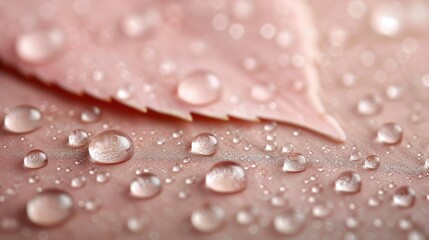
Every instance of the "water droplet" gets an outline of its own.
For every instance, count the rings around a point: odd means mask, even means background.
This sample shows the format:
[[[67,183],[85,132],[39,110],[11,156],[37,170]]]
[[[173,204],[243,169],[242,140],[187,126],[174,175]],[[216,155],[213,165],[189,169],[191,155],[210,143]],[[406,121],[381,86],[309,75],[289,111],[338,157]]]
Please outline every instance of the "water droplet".
[[[218,145],[218,141],[215,135],[214,135],[210,133],[200,133],[192,140],[191,147],[191,153],[201,155],[205,155],[207,156],[215,154],[218,150],[219,146]]]
[[[70,185],[73,188],[81,188],[85,186],[86,182],[86,178],[83,176],[77,176],[79,177],[75,177],[71,180]]]
[[[14,218],[7,217],[3,217],[1,218],[0,219],[0,230],[7,232],[9,232],[14,231],[19,229],[20,225],[20,223]]]
[[[333,208],[333,204],[330,202],[327,203],[314,205],[312,209],[312,213],[315,218],[325,218],[329,216],[332,212]]]
[[[76,130],[71,131],[68,136],[68,145],[72,147],[81,147],[87,144],[89,139],[89,135],[88,134],[85,130],[80,129],[76,129]]]
[[[127,225],[127,229],[132,233],[141,233],[144,228],[149,224],[149,218],[146,216],[141,216],[137,217],[132,217],[128,218],[126,225]]]
[[[94,106],[93,107],[83,110],[80,117],[82,122],[90,123],[95,122],[99,119],[101,114],[101,110],[98,107]]]
[[[23,164],[25,168],[34,169],[43,167],[47,165],[48,161],[46,154],[43,151],[39,150],[33,150],[28,153],[27,153],[25,157],[24,156]]]
[[[399,207],[403,208],[407,208],[412,207],[415,201],[415,191],[411,188],[407,186],[403,186],[398,188],[397,189],[394,193],[392,201],[393,205]]]
[[[83,206],[86,211],[90,212],[94,212],[98,210],[101,206],[102,203],[100,199],[96,198],[90,198],[84,202]]]
[[[26,208],[27,215],[30,221],[35,224],[40,226],[47,227],[58,225],[63,223],[70,218],[73,212],[73,200],[69,194],[63,191],[54,189],[50,189],[37,194],[30,199],[27,203]]]
[[[129,15],[123,18],[121,22],[121,29],[124,35],[129,38],[136,38],[144,36],[162,22],[162,19],[160,14],[157,10],[153,9],[149,9],[140,13]]]
[[[378,169],[380,165],[380,158],[378,156],[374,155],[370,155],[365,159],[364,166],[365,169],[374,170]]]
[[[353,151],[350,155],[349,160],[352,161],[357,161],[361,159],[362,157],[362,153],[359,151]]]
[[[161,181],[156,175],[149,173],[143,173],[143,174],[139,176],[134,180],[131,182],[130,187],[130,193],[132,197],[138,198],[145,199],[153,197],[160,193],[160,192],[162,188]]]
[[[177,91],[179,98],[185,102],[194,105],[205,105],[210,103],[218,99],[220,95],[221,91],[221,82],[217,76],[210,72],[204,71],[197,71],[188,75],[183,79],[179,83]]]
[[[128,135],[120,131],[116,130],[108,130],[99,134],[93,138],[89,145],[88,149],[92,160],[98,163],[109,164],[113,164],[118,163],[129,160],[134,154],[134,149],[132,141]]]
[[[192,226],[198,231],[206,233],[210,233],[215,231],[221,228],[226,218],[226,214],[223,208],[217,205],[211,204],[205,204],[205,205],[196,209],[192,212],[191,219]]]
[[[35,64],[41,64],[46,62],[50,60],[58,54],[65,45],[65,38],[64,34],[60,29],[56,28],[52,28],[50,29],[35,30],[33,31],[24,33],[19,36],[18,37],[15,44],[15,49],[17,54],[20,59],[28,63]]]
[[[347,217],[345,223],[347,228],[353,230],[358,228],[360,224],[359,220],[357,218],[353,217]]]
[[[299,232],[299,230],[303,228],[305,221],[305,214],[301,211],[297,209],[290,209],[286,211],[276,216],[275,215],[274,222],[273,222],[275,230],[279,233],[285,235],[293,235]]]
[[[345,193],[355,193],[360,191],[361,187],[361,176],[356,173],[351,171],[347,171],[340,174],[335,182],[335,191]]]
[[[357,110],[359,114],[367,116],[372,115],[373,115],[380,112],[381,110],[381,100],[379,97],[371,95],[372,96],[368,96],[359,101],[357,105]]]
[[[253,85],[250,91],[251,97],[255,100],[259,102],[267,102],[271,100],[274,94],[275,90],[275,86],[271,84],[267,85]]]
[[[403,14],[401,5],[393,3],[388,4],[381,4],[375,7],[373,10],[371,18],[371,26],[375,32],[381,35],[392,37],[397,35],[401,30],[403,23]]]
[[[386,88],[385,92],[387,97],[391,100],[399,100],[403,93],[403,90],[401,86],[397,85],[390,85]]]
[[[377,133],[377,140],[383,143],[388,144],[395,144],[399,143],[402,139],[403,131],[401,126],[397,124],[392,122],[388,122],[388,123],[383,124],[379,129]]]
[[[43,117],[41,112],[37,109],[31,106],[21,105],[22,106],[17,106],[13,108],[5,115],[4,120],[4,127],[7,131],[15,133],[24,133],[33,131],[41,127],[43,123]]]
[[[289,153],[293,151],[294,149],[294,145],[290,143],[286,144],[282,147],[281,152],[284,153]]]
[[[298,153],[289,153],[284,161],[283,168],[282,167],[283,172],[287,172],[292,173],[300,172],[304,171],[307,167],[308,163],[306,159],[302,154]]]
[[[245,171],[242,166],[241,166],[236,163],[228,161],[224,161],[226,162],[221,162],[214,165],[210,171],[206,174],[205,181],[206,187],[215,192],[222,193],[234,193],[245,189],[247,185],[247,181]]]
[[[258,211],[256,208],[252,207],[245,207],[238,212],[237,213],[235,217],[236,221],[239,225],[244,225],[242,226],[248,225],[254,222],[256,219],[258,212]]]
[[[96,180],[99,184],[100,183],[105,183],[109,181],[110,177],[110,173],[103,171],[102,173],[101,171],[98,175],[97,173]]]

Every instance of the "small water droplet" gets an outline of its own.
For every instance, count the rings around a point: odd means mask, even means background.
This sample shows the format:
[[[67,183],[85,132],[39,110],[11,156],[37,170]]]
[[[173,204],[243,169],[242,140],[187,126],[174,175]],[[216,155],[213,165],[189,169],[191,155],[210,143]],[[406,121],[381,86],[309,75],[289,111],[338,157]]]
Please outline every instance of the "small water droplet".
[[[357,161],[361,159],[362,157],[362,153],[359,151],[353,151],[350,155],[349,160],[352,161]]]
[[[215,154],[218,150],[219,146],[218,145],[218,140],[216,136],[210,133],[200,133],[192,140],[191,147],[191,153],[199,155],[205,155],[207,156]]]
[[[140,13],[138,13],[129,15],[123,18],[121,22],[121,28],[122,32],[126,37],[131,38],[135,38],[142,37],[146,35],[157,26],[162,22],[162,18],[159,12],[155,9],[149,9],[145,11]]]
[[[177,91],[179,98],[185,102],[192,105],[205,105],[210,103],[218,99],[220,95],[221,91],[221,82],[219,78],[214,74],[210,72],[204,71],[197,71],[188,75],[183,79],[180,82],[178,86]]]
[[[315,218],[325,218],[329,216],[332,212],[334,206],[333,205],[331,202],[326,202],[328,203],[323,203],[315,205],[312,209],[312,213]]]
[[[392,201],[393,205],[399,207],[403,208],[407,208],[412,207],[415,201],[415,191],[411,188],[407,186],[403,186],[398,188],[396,188],[398,189],[394,192]]]
[[[89,123],[95,122],[100,118],[101,112],[100,108],[93,106],[93,107],[83,110],[80,117],[82,122]]]
[[[379,97],[371,95],[372,96],[368,96],[359,101],[357,105],[357,110],[359,114],[367,116],[372,115],[373,115],[380,112],[381,110],[381,100]]]
[[[7,131],[15,133],[24,133],[33,131],[41,127],[43,123],[43,117],[41,112],[37,108],[30,106],[25,105],[21,105],[13,108],[5,115],[4,120],[4,127]]]
[[[335,182],[335,191],[345,193],[355,193],[360,191],[361,187],[361,176],[356,173],[351,171],[347,171],[340,174]]]
[[[161,181],[156,175],[149,173],[143,173],[130,183],[130,195],[136,198],[145,199],[153,197],[160,193],[160,192],[162,188]]]
[[[270,101],[272,98],[274,94],[275,90],[275,85],[271,84],[265,85],[258,84],[260,85],[255,85],[251,87],[250,93],[251,97],[258,102],[262,102],[261,103]]]
[[[17,219],[9,217],[4,217],[0,218],[0,230],[4,231],[5,232],[9,232],[14,231],[19,229],[20,225],[20,224]]]
[[[123,132],[116,130],[108,130],[101,133],[94,137],[90,143],[88,148],[91,159],[95,162],[105,164],[113,164],[123,162],[128,160],[132,157],[134,153],[134,149],[132,141],[128,135]]]
[[[48,161],[46,154],[43,151],[39,150],[33,150],[26,154],[26,155],[23,160],[23,164],[25,168],[34,169],[43,167],[47,165]]]
[[[401,126],[397,124],[392,122],[389,122],[384,124],[378,129],[377,136],[377,140],[383,143],[388,144],[395,144],[399,143],[402,139],[403,131]]]
[[[71,180],[70,185],[73,188],[81,188],[85,186],[86,182],[86,178],[83,176],[77,176],[79,177],[75,177]]]
[[[18,56],[22,61],[33,64],[42,64],[50,60],[57,55],[61,51],[65,44],[65,38],[64,34],[61,29],[55,28],[51,28],[49,29],[41,29],[28,32],[19,35],[16,41],[15,45],[15,49]]]
[[[71,131],[68,136],[68,145],[72,147],[80,147],[85,146],[88,142],[89,138],[89,134],[84,130],[80,129],[76,129],[76,130]]]
[[[98,173],[96,177],[96,181],[99,183],[105,183],[109,181],[110,177],[110,173],[104,171],[99,173]]]
[[[283,168],[282,167],[283,172],[293,173],[300,172],[306,170],[308,163],[308,162],[304,156],[302,154],[298,153],[289,153],[284,161]]]
[[[136,217],[129,217],[126,223],[127,229],[132,233],[141,233],[144,228],[149,224],[149,218],[146,216],[140,216]]]
[[[96,198],[90,198],[84,202],[83,205],[84,209],[89,212],[94,212],[98,210],[101,206],[102,203],[100,199]]]
[[[301,211],[297,209],[290,209],[286,211],[276,216],[275,216],[273,224],[276,231],[281,234],[286,235],[293,235],[295,234],[304,227],[305,219],[305,214]]]
[[[222,193],[234,193],[245,189],[247,185],[247,181],[245,171],[242,166],[241,166],[236,163],[228,161],[224,161],[226,162],[221,162],[214,165],[212,169],[206,174],[205,181],[206,186],[211,190],[215,192]]]
[[[54,189],[49,189],[37,194],[30,199],[27,203],[26,208],[26,212],[28,217],[31,222],[37,225],[45,227],[55,226],[61,224],[71,217],[73,210],[73,200],[69,194],[63,191]]]
[[[191,222],[193,227],[200,232],[209,233],[213,232],[221,228],[226,218],[226,214],[222,207],[214,204],[206,204],[198,208],[193,211],[191,217]]]
[[[290,143],[286,144],[282,147],[281,152],[284,153],[289,153],[293,151],[294,149],[294,145]]]
[[[364,166],[363,166],[365,169],[374,170],[378,169],[380,165],[380,158],[378,156],[374,155],[370,155],[365,159]]]
[[[245,207],[238,211],[235,217],[236,221],[239,225],[246,226],[254,222],[255,221],[258,214],[258,210],[254,207]]]
[[[393,2],[391,3],[381,4],[375,7],[373,10],[371,18],[371,25],[374,31],[379,34],[390,37],[396,36],[401,30],[403,26],[403,13],[402,6],[397,3]]]
[[[364,2],[360,0],[353,0],[349,2],[347,9],[349,16],[353,18],[354,19],[359,19],[363,17],[363,16],[366,12],[367,8],[365,2]]]

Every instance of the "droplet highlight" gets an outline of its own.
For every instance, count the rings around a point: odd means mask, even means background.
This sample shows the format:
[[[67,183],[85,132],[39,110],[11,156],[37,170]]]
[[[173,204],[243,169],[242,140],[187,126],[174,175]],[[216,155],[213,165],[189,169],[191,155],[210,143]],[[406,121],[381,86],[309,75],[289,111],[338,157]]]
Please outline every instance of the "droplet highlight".
[[[354,172],[350,171],[346,171],[346,172],[341,173],[338,177],[335,182],[335,191],[343,193],[356,193],[360,191],[361,187],[361,181],[362,183],[361,176]]]
[[[17,133],[25,133],[33,131],[41,127],[43,123],[43,117],[41,112],[37,108],[30,106],[24,105],[20,105],[22,106],[17,106],[13,108],[5,115],[4,120],[4,127],[8,132]]]
[[[236,163],[227,161],[225,162],[221,162],[217,164],[206,174],[205,181],[206,187],[211,190],[215,192],[222,193],[233,193],[238,192],[245,189],[247,185],[247,181],[245,171],[242,166],[241,166]]]
[[[289,153],[284,161],[283,168],[282,167],[283,172],[293,173],[300,172],[306,170],[308,163],[308,162],[304,156],[302,154],[298,153]]]
[[[23,160],[23,164],[25,168],[32,169],[42,168],[43,167],[47,165],[48,161],[47,156],[43,151],[39,150],[33,150],[28,153],[25,156]]]
[[[191,147],[191,153],[199,155],[203,155],[207,156],[215,154],[218,151],[219,147],[218,140],[216,136],[210,133],[200,133],[192,140]]]
[[[128,160],[132,157],[134,153],[134,149],[132,141],[128,135],[123,132],[116,130],[108,130],[101,133],[94,137],[90,143],[88,148],[90,157],[93,161],[97,163],[108,164],[113,164],[123,162]]]
[[[149,173],[143,173],[143,174],[139,176],[134,180],[131,182],[130,187],[130,193],[132,197],[143,199],[151,198],[155,196],[161,192],[162,185],[161,181],[156,175]]]

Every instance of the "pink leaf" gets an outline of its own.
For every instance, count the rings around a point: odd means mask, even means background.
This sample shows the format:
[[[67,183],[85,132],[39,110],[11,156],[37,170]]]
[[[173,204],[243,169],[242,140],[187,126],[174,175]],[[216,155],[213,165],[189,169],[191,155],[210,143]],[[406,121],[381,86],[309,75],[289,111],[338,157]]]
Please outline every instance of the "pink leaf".
[[[300,1],[247,1],[243,0],[222,2],[208,1],[88,1],[74,2],[68,1],[21,0],[8,2],[0,9],[2,37],[0,41],[0,56],[7,63],[17,67],[21,71],[48,83],[55,83],[71,92],[78,94],[85,93],[103,100],[115,99],[124,104],[143,111],[149,108],[155,111],[191,120],[191,113],[228,120],[228,116],[249,120],[256,120],[260,118],[277,120],[305,127],[340,141],[345,140],[345,135],[334,118],[327,113],[318,96],[319,78],[315,63],[318,54],[316,33],[310,18],[308,8]]]

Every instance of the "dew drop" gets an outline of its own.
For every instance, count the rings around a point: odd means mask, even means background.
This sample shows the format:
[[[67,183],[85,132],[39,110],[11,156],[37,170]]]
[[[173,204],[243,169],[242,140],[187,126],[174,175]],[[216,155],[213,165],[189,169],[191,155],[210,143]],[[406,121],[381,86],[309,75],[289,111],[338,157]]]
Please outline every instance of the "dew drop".
[[[352,161],[357,161],[361,159],[362,157],[362,153],[359,151],[353,151],[350,155],[349,160]]]
[[[312,213],[315,218],[325,218],[329,216],[332,212],[334,207],[332,203],[329,202],[327,203],[314,205],[312,209]]]
[[[77,176],[79,177],[75,177],[71,180],[70,185],[73,188],[81,188],[85,186],[86,182],[86,178],[83,176]]]
[[[246,226],[254,222],[256,219],[258,212],[256,208],[252,207],[244,207],[244,208],[237,212],[236,216],[235,217],[236,221],[239,225]]]
[[[377,140],[383,143],[388,144],[395,144],[399,143],[402,139],[403,131],[401,126],[397,124],[392,122],[389,122],[384,124],[378,129],[377,136]]]
[[[141,233],[144,228],[149,224],[149,218],[147,216],[143,216],[139,217],[129,217],[126,223],[127,229],[132,233]]]
[[[251,97],[255,100],[259,102],[267,102],[272,99],[273,95],[274,95],[275,87],[274,85],[256,85],[252,87],[250,91]]]
[[[411,188],[407,186],[403,186],[398,188],[397,188],[393,195],[393,197],[392,201],[393,205],[402,208],[407,208],[412,207],[415,201],[415,191]]]
[[[36,30],[24,33],[19,36],[18,37],[15,44],[15,49],[18,56],[22,61],[33,64],[41,64],[46,62],[50,60],[57,55],[63,48],[65,44],[65,38],[64,34],[60,29],[56,28],[52,28],[50,29]]]
[[[273,224],[276,231],[281,234],[286,235],[293,235],[297,233],[303,228],[305,221],[305,215],[302,211],[295,209],[290,209],[276,216],[275,216]]]
[[[136,38],[144,36],[162,22],[162,19],[160,14],[157,10],[153,9],[148,9],[147,11],[140,13],[129,15],[123,18],[121,22],[121,28],[122,32],[126,37],[131,38]]]
[[[156,175],[149,173],[144,173],[131,182],[130,187],[130,193],[132,197],[143,199],[151,198],[159,194],[162,188],[161,181]]]
[[[183,101],[189,104],[194,105],[205,105],[210,103],[218,99],[220,95],[221,91],[221,82],[217,76],[210,72],[204,71],[197,71],[188,75],[183,79],[180,82],[177,89],[178,97]]]
[[[105,183],[109,181],[110,177],[110,173],[104,171],[99,173],[98,173],[96,177],[96,181],[99,183]]]
[[[356,173],[351,171],[347,171],[340,174],[335,182],[335,191],[345,193],[355,193],[360,191],[361,187],[361,176]]]
[[[68,145],[72,147],[80,147],[85,146],[88,142],[89,138],[89,134],[84,130],[80,129],[76,129],[76,130],[71,131],[68,136]]]
[[[80,117],[81,117],[81,121],[86,123],[90,123],[95,122],[99,119],[101,114],[101,110],[98,107],[94,106],[93,107],[83,110]]]
[[[370,170],[375,170],[379,168],[380,164],[380,158],[378,156],[374,155],[369,155],[365,160],[364,164],[364,168]]]
[[[39,150],[33,150],[26,154],[26,155],[23,160],[23,164],[25,168],[32,169],[42,168],[43,167],[47,165],[48,161],[46,154],[43,151]]]
[[[217,205],[211,204],[207,204],[196,209],[192,212],[191,219],[191,223],[194,228],[200,232],[209,233],[213,232],[221,228],[226,218],[226,214],[223,208]]]
[[[403,16],[402,7],[398,4],[380,4],[374,8],[371,18],[371,26],[375,32],[381,35],[392,37],[398,34],[401,30],[403,23]]]
[[[236,163],[228,161],[224,161],[226,162],[221,162],[214,165],[212,169],[206,174],[205,181],[206,187],[215,192],[222,193],[233,193],[241,191],[245,189],[247,185],[247,181],[245,171],[242,166],[241,166]]]
[[[31,222],[37,225],[44,227],[48,227],[62,224],[68,219],[70,218],[73,212],[73,200],[69,194],[63,191],[54,189],[49,189],[37,194],[30,199],[27,203],[26,208],[26,212],[28,217]]]
[[[219,146],[218,145],[218,140],[216,136],[210,133],[200,133],[192,140],[191,147],[191,153],[199,155],[203,155],[207,156],[215,154],[218,150]]]
[[[357,105],[357,110],[359,114],[367,116],[376,114],[377,113],[381,111],[381,99],[380,99],[376,96],[371,96],[368,96],[360,100]]]
[[[304,170],[307,168],[308,162],[304,156],[302,154],[298,153],[289,153],[284,161],[283,168],[282,167],[283,172],[293,173],[305,171]]]
[[[41,112],[37,109],[31,106],[21,105],[22,106],[17,106],[13,108],[5,115],[4,120],[4,127],[7,131],[15,133],[24,133],[33,131],[41,127],[43,123],[43,117]]]
[[[134,149],[132,141],[128,135],[123,132],[116,130],[108,130],[101,133],[94,137],[90,143],[88,148],[91,159],[95,162],[105,164],[113,164],[123,162],[128,160],[132,157],[134,153]]]

